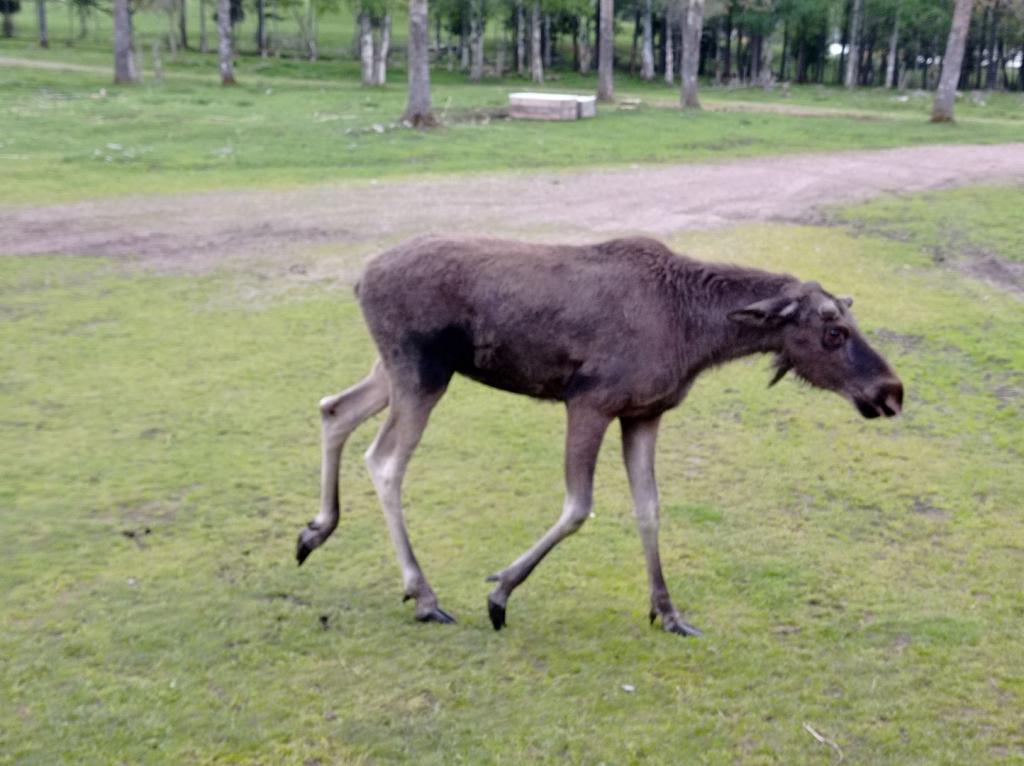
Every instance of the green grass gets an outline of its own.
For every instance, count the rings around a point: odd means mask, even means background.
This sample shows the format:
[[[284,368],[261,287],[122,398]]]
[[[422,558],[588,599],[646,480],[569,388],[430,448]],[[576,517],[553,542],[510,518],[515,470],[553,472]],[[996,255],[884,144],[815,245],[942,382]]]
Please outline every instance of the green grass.
[[[1019,213],[1023,198],[1019,187],[987,187],[981,186],[908,196],[885,196],[858,207],[838,211],[835,220],[857,226],[864,231],[914,243],[930,252],[936,260],[958,259],[963,256],[993,256],[1012,261],[1024,261],[1024,248],[1018,234],[1018,226],[1012,221]]]
[[[901,241],[853,227],[756,226],[682,236],[672,244],[701,257],[734,260],[797,273],[855,297],[860,324],[901,374],[908,391],[905,414],[892,422],[864,421],[841,399],[787,381],[768,391],[766,360],[740,362],[705,376],[663,429],[658,457],[665,518],[661,545],[669,586],[706,638],[685,641],[648,627],[645,575],[616,444],[610,438],[598,465],[595,518],[551,556],[509,602],[509,629],[495,635],[486,619],[484,576],[512,560],[556,518],[560,507],[562,412],[459,380],[436,411],[407,479],[408,515],[414,546],[444,605],[461,619],[457,627],[418,626],[400,600],[400,579],[361,459],[375,428],[360,429],[349,444],[343,475],[343,525],[301,570],[292,561],[295,533],[315,512],[318,476],[317,398],[359,379],[374,356],[350,291],[305,281],[281,259],[204,277],[155,275],[121,262],[66,257],[0,259],[4,479],[0,494],[0,764],[107,763],[703,763],[834,763],[839,757],[805,730],[805,723],[841,747],[846,763],[940,764],[1020,762],[1024,757],[1021,569],[1024,564],[1024,440],[1021,436],[1024,317],[1018,297],[933,264],[934,219],[920,220]],[[1024,246],[1020,216],[996,220],[1000,252]],[[990,220],[966,215],[965,237],[988,242]],[[963,206],[965,198],[936,195],[926,207]],[[850,221],[870,219],[877,205],[846,211]],[[1003,192],[1019,210],[1021,189]]]
[[[508,91],[523,87],[519,80],[472,86],[459,75],[437,73],[433,102],[450,127],[428,132],[407,130],[394,125],[404,106],[405,87],[401,80],[377,91],[359,88],[353,64],[326,63],[310,71],[331,72],[335,78],[321,84],[260,73],[280,66],[247,59],[240,68],[243,86],[227,90],[208,80],[171,78],[166,84],[115,89],[105,74],[43,71],[11,66],[0,72],[0,97],[7,107],[0,113],[0,202],[44,202],[138,193],[165,193],[235,186],[278,185],[422,174],[714,160],[725,157],[952,142],[996,142],[1020,139],[1018,128],[1001,124],[934,126],[922,121],[888,122],[766,114],[713,113],[685,114],[669,109],[642,107],[632,112],[603,107],[597,120],[557,124],[494,120],[472,115],[506,104]],[[556,89],[593,87],[577,75],[549,86]]]
[[[862,112],[864,117],[900,117],[908,119],[929,119],[934,98],[934,91],[913,90],[902,92],[880,88],[861,88],[851,91],[836,87],[805,85],[785,88],[781,86],[768,90],[761,88],[722,88],[706,91],[712,100],[718,102],[747,102],[793,106],[815,107]],[[956,116],[961,122],[984,121],[1003,121],[1024,123],[1024,94],[1017,92],[996,92],[963,93],[955,105]]]

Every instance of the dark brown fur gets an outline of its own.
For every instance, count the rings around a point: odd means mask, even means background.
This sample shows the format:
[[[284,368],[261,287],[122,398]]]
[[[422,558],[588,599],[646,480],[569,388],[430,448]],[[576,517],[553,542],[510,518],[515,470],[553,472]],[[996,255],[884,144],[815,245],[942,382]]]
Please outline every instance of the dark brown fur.
[[[605,429],[613,419],[621,420],[626,462],[650,576],[652,612],[670,632],[694,634],[672,605],[661,572],[657,548],[657,495],[653,470],[653,450],[660,414],[680,403],[697,375],[708,367],[756,352],[776,353],[777,379],[790,369],[814,385],[842,393],[867,417],[897,414],[902,403],[902,387],[884,360],[865,342],[848,311],[850,303],[791,276],[687,259],[650,238],[623,239],[582,247],[537,245],[485,239],[418,238],[384,253],[369,264],[356,292],[382,362],[363,383],[321,403],[324,420],[324,478],[321,513],[299,537],[299,563],[330,534],[337,522],[337,468],[344,439],[358,423],[390,404],[389,418],[366,458],[387,516],[409,597],[416,599],[418,619],[450,622],[419,569],[405,534],[400,501],[401,478],[431,410],[455,372],[507,391],[566,403],[569,419],[566,449],[567,498],[561,519],[536,545],[494,578],[498,583],[488,600],[495,629],[504,625],[507,597],[557,542],[577,529],[589,512],[593,467]]]

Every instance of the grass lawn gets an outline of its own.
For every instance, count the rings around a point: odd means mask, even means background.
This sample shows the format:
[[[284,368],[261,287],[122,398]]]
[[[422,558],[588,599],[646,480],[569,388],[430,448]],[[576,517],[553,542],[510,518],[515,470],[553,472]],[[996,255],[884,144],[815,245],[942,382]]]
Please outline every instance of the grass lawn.
[[[1020,763],[1024,758],[1024,596],[1019,585],[1024,559],[1024,320],[1019,295],[964,275],[955,259],[934,260],[947,211],[970,208],[957,231],[995,257],[1014,258],[1024,249],[1020,187],[897,198],[839,211],[831,227],[763,225],[681,236],[671,243],[696,255],[788,270],[854,296],[862,326],[902,376],[908,391],[905,414],[891,422],[865,421],[843,400],[787,381],[768,391],[768,360],[738,362],[702,378],[682,408],[667,418],[659,448],[665,571],[677,601],[707,636],[687,641],[648,627],[645,574],[616,443],[609,439],[598,466],[595,517],[551,556],[509,602],[509,628],[496,635],[486,618],[484,577],[516,557],[558,516],[563,412],[458,380],[435,414],[406,482],[411,537],[444,606],[459,617],[457,627],[414,624],[361,456],[376,429],[358,430],[346,452],[341,529],[299,570],[293,560],[294,535],[315,511],[319,465],[317,399],[360,378],[374,356],[350,291],[289,272],[287,258],[202,277],[157,275],[123,262],[68,257],[0,259],[4,479],[0,494],[0,764],[109,763],[369,764],[606,763],[835,763],[841,756],[807,729],[834,743],[846,763],[901,764]],[[220,139],[203,128],[242,132],[236,164],[256,137],[242,117],[276,110],[237,104],[260,96],[243,88],[203,105],[204,88],[142,89],[97,102],[81,96],[98,84],[81,77],[61,98],[44,99],[42,81],[18,91],[22,109],[69,109],[105,122],[127,147],[150,145],[172,179]],[[68,177],[86,172],[99,127],[84,118],[67,143]],[[198,135],[178,148],[158,137],[188,112]],[[650,126],[678,115],[623,113],[594,123]],[[307,90],[311,104],[284,94],[281,110],[314,114],[323,95]],[[372,150],[397,159],[387,140],[436,140],[389,133]],[[472,127],[452,129],[450,140],[471,142]],[[229,128],[196,116],[234,116]],[[146,177],[124,162],[123,177]],[[44,167],[59,173],[58,151]]]
[[[463,74],[434,70],[433,104],[448,126],[431,132],[406,130],[396,124],[407,98],[403,72],[395,71],[388,87],[361,89],[354,61],[309,63],[245,58],[239,64],[240,87],[226,90],[217,85],[213,58],[191,54],[168,66],[166,83],[119,89],[110,84],[108,53],[97,72],[39,70],[11,65],[0,70],[0,171],[0,202],[50,202],[139,193],[165,193],[235,186],[273,185],[419,174],[699,161],[777,153],[889,147],[929,143],[975,143],[1020,141],[1022,121],[1012,118],[1015,95],[994,96],[1003,118],[978,120],[979,107],[962,110],[960,124],[932,125],[926,121],[927,107],[918,106],[918,119],[852,119],[848,116],[810,117],[789,114],[716,112],[684,113],[651,104],[675,98],[671,89],[622,79],[618,93],[643,100],[638,108],[601,107],[599,119],[559,124],[498,120],[489,117],[524,81],[514,78],[471,85]],[[99,58],[87,52],[59,50],[33,56],[99,67]],[[593,91],[595,79],[567,74],[546,86],[550,90]],[[22,56],[24,42],[0,43],[0,55]],[[739,98],[738,94],[718,91],[709,98]]]
[[[835,87],[808,85],[785,88],[780,86],[767,90],[760,88],[720,88],[706,91],[713,101],[726,103],[745,102],[791,106],[817,107],[862,112],[864,117],[875,115],[910,119],[929,118],[935,92],[916,90],[902,92],[880,88],[861,88],[851,91]],[[961,93],[955,105],[957,119],[968,122],[1006,121],[1024,128],[1024,94],[1017,92],[994,92]]]

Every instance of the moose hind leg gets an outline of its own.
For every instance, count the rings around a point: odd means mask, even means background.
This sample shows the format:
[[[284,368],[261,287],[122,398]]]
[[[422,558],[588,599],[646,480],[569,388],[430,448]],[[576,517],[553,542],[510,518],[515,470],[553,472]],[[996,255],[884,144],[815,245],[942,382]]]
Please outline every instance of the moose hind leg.
[[[565,456],[566,495],[562,513],[559,519],[534,545],[505,569],[487,579],[498,583],[488,597],[488,611],[494,630],[500,630],[505,624],[507,601],[513,590],[525,580],[537,565],[561,540],[577,531],[589,516],[592,505],[592,489],[595,466],[602,439],[611,419],[601,413],[570,404],[568,410],[568,421]]]
[[[663,630],[685,636],[701,636],[701,631],[685,622],[672,603],[662,571],[658,542],[659,520],[659,498],[654,469],[655,448],[659,417],[642,420],[621,418],[623,445],[623,454],[634,504],[636,523],[644,551],[650,589],[650,619],[652,623],[660,616]]]
[[[296,557],[300,566],[312,551],[324,543],[337,527],[339,515],[338,483],[342,450],[349,435],[362,423],[385,408],[389,398],[389,379],[379,359],[367,377],[359,383],[339,394],[321,399],[320,406],[322,433],[321,497],[319,513],[298,535]]]
[[[402,574],[405,600],[415,599],[415,618],[422,622],[454,623],[454,617],[439,607],[436,596],[426,579],[413,552],[406,529],[401,497],[402,483],[407,466],[425,428],[431,411],[444,392],[444,387],[431,393],[425,393],[421,390],[404,390],[393,384],[388,417],[367,453],[365,460],[378,496]]]

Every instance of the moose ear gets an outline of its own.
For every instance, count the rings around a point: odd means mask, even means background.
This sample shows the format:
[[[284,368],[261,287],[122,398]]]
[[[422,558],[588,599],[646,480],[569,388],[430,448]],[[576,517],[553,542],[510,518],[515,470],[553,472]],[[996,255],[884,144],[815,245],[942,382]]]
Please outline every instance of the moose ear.
[[[848,296],[841,296],[836,299],[848,309],[852,307],[853,303],[853,298]]]
[[[744,308],[733,311],[728,314],[728,318],[732,321],[749,326],[762,328],[780,326],[796,316],[799,306],[799,301],[788,297],[774,297],[750,304]]]

